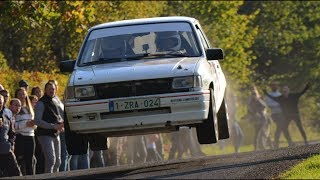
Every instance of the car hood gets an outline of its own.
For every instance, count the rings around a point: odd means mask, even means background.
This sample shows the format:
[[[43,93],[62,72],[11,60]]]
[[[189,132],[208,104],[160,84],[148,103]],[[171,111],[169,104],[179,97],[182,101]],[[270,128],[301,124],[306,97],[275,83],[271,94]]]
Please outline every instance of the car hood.
[[[152,79],[183,76],[193,75],[195,70],[196,64],[202,59],[199,57],[185,57],[181,58],[152,59],[139,60],[131,61],[127,61],[115,63],[94,65],[83,67],[77,67],[73,74],[74,78],[74,85],[98,84],[103,83],[115,82],[137,80],[148,79]]]

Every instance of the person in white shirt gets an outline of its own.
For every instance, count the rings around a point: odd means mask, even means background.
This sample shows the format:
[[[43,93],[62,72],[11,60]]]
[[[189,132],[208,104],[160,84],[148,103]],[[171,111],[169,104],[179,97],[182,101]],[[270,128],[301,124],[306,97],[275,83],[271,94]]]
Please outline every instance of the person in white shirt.
[[[265,98],[266,103],[271,110],[271,117],[273,121],[274,121],[276,125],[276,129],[274,137],[274,147],[277,148],[279,147],[279,139],[282,131],[284,135],[288,142],[289,146],[293,145],[288,129],[289,122],[285,119],[283,115],[282,110],[279,103],[270,98],[271,97],[266,96],[266,100]],[[275,82],[271,82],[270,86],[271,90],[268,94],[273,97],[277,97],[281,96],[281,94],[278,90],[278,83],[274,81]]]
[[[21,87],[15,91],[15,98],[18,98],[21,102],[22,107],[20,112],[15,116],[15,128],[16,132],[15,151],[18,163],[21,168],[23,175],[35,175],[34,163],[35,164],[34,158],[35,150],[35,146],[34,131],[36,127],[34,123],[34,112],[26,91],[25,88]]]

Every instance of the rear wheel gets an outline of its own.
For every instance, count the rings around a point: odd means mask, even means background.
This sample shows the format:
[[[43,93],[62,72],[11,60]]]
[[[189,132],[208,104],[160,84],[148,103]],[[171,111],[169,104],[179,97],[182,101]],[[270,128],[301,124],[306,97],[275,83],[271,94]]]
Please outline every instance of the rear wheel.
[[[215,101],[213,91],[213,89],[210,89],[210,102],[208,118],[202,123],[197,125],[196,127],[198,142],[201,144],[210,144],[215,143],[217,142],[219,133],[218,128],[218,121],[216,113],[215,105]]]

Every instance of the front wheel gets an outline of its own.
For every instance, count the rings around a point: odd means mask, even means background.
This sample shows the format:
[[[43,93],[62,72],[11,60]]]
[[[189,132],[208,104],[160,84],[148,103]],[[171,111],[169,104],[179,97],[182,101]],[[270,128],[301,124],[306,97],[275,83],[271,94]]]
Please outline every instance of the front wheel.
[[[215,104],[214,94],[213,89],[210,89],[210,102],[208,118],[202,123],[197,125],[196,127],[198,142],[201,144],[209,144],[216,143],[218,140],[219,131],[218,130],[218,121],[216,113]]]

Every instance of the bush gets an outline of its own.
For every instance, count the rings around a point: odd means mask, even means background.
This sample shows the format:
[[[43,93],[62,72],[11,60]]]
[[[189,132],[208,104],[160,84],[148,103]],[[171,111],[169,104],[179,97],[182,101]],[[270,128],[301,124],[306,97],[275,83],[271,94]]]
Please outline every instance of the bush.
[[[44,87],[48,80],[52,79],[53,80],[57,80],[59,88],[57,93],[60,98],[62,99],[65,88],[66,87],[69,76],[64,74],[56,73],[51,73],[31,72],[24,71],[22,74],[20,72],[7,68],[3,68],[5,69],[1,69],[0,78],[0,82],[4,87],[4,88],[9,90],[11,98],[12,97],[14,97],[14,93],[17,88],[19,88],[18,82],[22,79],[26,80],[28,82],[29,86],[29,90],[28,94],[32,93],[31,92],[32,87],[37,86],[39,86],[44,91]]]

